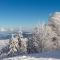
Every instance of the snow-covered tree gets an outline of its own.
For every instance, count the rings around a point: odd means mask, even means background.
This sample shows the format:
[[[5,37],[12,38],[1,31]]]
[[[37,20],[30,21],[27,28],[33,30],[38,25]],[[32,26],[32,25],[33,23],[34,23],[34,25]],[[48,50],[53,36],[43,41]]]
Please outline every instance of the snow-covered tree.
[[[33,43],[35,46],[38,52],[41,52],[43,49],[43,42],[45,30],[44,31],[45,25],[46,24],[40,24],[42,25],[38,25],[34,30],[33,34],[33,38],[34,42]]]
[[[55,13],[50,17],[49,18],[48,24],[44,24],[38,25],[38,27],[33,31],[35,31],[34,34],[35,34],[34,37],[34,42],[37,43],[39,52],[41,47],[41,51],[49,50],[47,51],[52,50],[54,50],[59,49],[60,45],[60,13],[57,12]]]
[[[39,30],[35,32],[34,38],[34,42],[38,44],[34,44],[37,45],[39,51],[40,51],[50,50],[57,49],[57,43],[58,45],[57,40],[57,34],[55,33],[56,32],[52,30],[50,26],[44,25],[42,28],[41,26],[36,29]],[[40,31],[39,29],[40,27]]]
[[[53,32],[54,30],[57,35],[58,47],[59,50],[60,48],[60,12],[56,12],[51,16],[49,17],[49,21],[48,25],[52,28]]]
[[[26,38],[22,38],[18,35],[20,34],[16,34],[16,36],[11,38],[9,42],[9,49],[10,49],[8,53],[8,55],[12,53],[13,54],[18,53],[19,54],[23,53],[27,53],[27,43],[28,39]]]

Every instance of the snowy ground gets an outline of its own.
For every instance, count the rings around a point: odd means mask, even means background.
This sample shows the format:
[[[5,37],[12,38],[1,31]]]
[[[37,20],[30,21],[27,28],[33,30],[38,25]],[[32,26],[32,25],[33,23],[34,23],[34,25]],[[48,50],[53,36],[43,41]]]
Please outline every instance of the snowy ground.
[[[60,59],[57,59],[53,58],[55,59],[51,58],[39,58],[29,57],[25,57],[24,56],[20,57],[10,58],[2,59],[5,60],[60,60]]]
[[[40,53],[30,54],[26,55],[18,56],[8,58],[4,58],[1,60],[60,60],[60,51],[56,51],[54,52],[53,50],[52,52],[48,52]]]
[[[18,56],[9,58],[1,59],[4,60],[60,60],[59,58],[55,58],[49,57],[50,58],[46,57],[40,57],[40,55],[38,54],[33,56],[32,55],[30,56]],[[38,56],[38,57],[37,58],[37,56]]]

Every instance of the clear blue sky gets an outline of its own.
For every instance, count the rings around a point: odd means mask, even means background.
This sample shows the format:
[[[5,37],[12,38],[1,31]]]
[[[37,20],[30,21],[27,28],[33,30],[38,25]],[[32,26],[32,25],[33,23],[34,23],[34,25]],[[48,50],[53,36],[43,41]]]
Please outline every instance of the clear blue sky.
[[[13,27],[19,26],[28,27],[32,27],[39,22],[43,22],[41,21],[47,22],[48,18],[48,15],[53,12],[58,11],[60,11],[60,0],[0,0],[0,26],[10,27],[14,26]]]

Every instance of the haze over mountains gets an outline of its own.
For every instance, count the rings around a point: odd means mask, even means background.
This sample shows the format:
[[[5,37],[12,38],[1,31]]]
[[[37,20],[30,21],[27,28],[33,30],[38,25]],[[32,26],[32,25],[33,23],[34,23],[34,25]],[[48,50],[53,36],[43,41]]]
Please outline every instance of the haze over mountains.
[[[12,28],[0,27],[0,32],[10,32],[19,31],[28,32],[32,32],[33,28],[20,28],[18,27]]]

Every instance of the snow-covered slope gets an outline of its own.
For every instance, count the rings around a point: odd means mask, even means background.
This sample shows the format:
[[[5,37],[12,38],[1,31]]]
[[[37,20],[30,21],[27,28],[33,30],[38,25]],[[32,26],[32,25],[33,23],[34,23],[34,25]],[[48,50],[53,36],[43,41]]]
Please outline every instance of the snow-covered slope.
[[[50,52],[46,52],[40,53],[29,54],[17,56],[8,58],[4,58],[1,60],[60,60],[60,51],[54,51]]]
[[[18,57],[10,58],[2,59],[5,60],[60,60],[60,59],[52,58],[37,58],[31,57],[21,56],[23,57]]]
[[[6,58],[1,60],[60,60],[59,58],[56,57],[54,58],[52,55],[57,56],[54,53],[50,52],[49,53],[45,53],[45,54],[43,53],[43,54],[30,54],[30,55],[16,56],[16,57],[10,57],[10,58]],[[47,56],[47,55],[49,55]],[[50,55],[51,55],[51,56]],[[60,55],[59,55],[60,56]],[[52,57],[51,57],[52,56]]]

